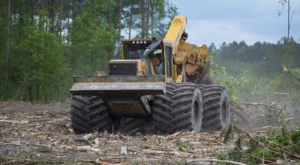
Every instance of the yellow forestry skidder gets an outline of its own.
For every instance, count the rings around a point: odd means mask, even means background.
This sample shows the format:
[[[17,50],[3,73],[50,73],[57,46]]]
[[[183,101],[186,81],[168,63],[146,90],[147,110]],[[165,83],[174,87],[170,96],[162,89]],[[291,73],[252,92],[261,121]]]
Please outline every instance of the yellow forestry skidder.
[[[106,130],[111,132],[116,130],[125,131],[151,124],[157,133],[173,133],[178,130],[188,130],[198,132],[202,130],[219,130],[227,126],[230,121],[230,106],[228,94],[225,87],[217,85],[213,85],[209,76],[210,64],[210,57],[208,49],[206,45],[199,46],[185,42],[189,35],[185,31],[188,19],[184,16],[175,16],[164,39],[133,39],[120,41],[114,54],[113,59],[108,62],[108,75],[94,76],[78,76],[74,77],[74,83],[70,91],[73,96],[71,104],[71,117],[72,127],[75,133],[86,133],[94,131],[102,131]],[[121,47],[123,57],[119,58]]]

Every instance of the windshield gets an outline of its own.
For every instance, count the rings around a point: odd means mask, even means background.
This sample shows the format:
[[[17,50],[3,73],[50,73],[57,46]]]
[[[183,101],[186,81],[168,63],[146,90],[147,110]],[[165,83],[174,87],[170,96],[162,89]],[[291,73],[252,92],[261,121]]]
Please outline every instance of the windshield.
[[[149,47],[151,43],[148,42],[147,44],[135,44],[127,43],[129,44],[124,44],[124,59],[141,59],[143,58],[143,54],[148,47]],[[154,56],[154,54],[160,53],[161,55],[162,49],[162,45],[158,45],[154,50],[150,50],[152,51],[146,56],[148,56],[147,60],[149,58],[153,58]],[[156,56],[158,56],[157,54]]]
[[[150,44],[145,44],[141,45],[135,44],[126,44],[128,45],[124,45],[125,49],[125,54],[124,58],[127,59],[141,59],[143,55],[143,54],[146,49]]]
[[[136,44],[128,43],[124,44],[124,59],[142,59],[144,58],[143,55],[145,54],[145,59],[151,62],[151,64],[156,75],[163,75],[164,73],[164,57],[162,48],[162,44],[157,42],[152,44],[148,42],[149,43],[141,44]]]

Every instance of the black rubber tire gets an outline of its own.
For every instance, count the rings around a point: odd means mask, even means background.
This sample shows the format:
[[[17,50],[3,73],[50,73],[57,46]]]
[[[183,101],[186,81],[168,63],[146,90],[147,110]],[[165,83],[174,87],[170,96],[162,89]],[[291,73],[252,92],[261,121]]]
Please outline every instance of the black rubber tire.
[[[227,90],[224,86],[216,85],[197,85],[200,89],[202,94],[203,108],[203,114],[202,127],[204,131],[215,131],[220,130],[227,126],[230,122],[230,102]]]
[[[145,133],[145,131],[144,127],[147,123],[147,119],[145,118],[134,118],[124,117],[120,119],[120,123],[119,130],[121,132],[119,133],[132,135],[139,132],[140,133]]]
[[[151,124],[150,122],[151,118],[149,117],[141,118],[123,117],[120,119],[119,128],[119,132],[123,134],[133,135],[137,133],[146,133],[150,128],[151,130]],[[151,107],[149,103],[150,102],[147,96],[141,96],[141,100],[146,108],[150,111],[151,111]],[[153,130],[153,125],[152,128]]]
[[[173,111],[171,113],[174,117],[172,121],[176,127],[175,130],[187,130],[196,132],[200,132],[202,123],[203,111],[202,98],[200,89],[196,87],[194,83],[182,82],[184,83],[178,83],[173,86],[177,89],[173,90],[174,95],[171,97],[173,100],[173,102],[171,106],[173,107]]]
[[[161,134],[173,133],[178,130],[189,130],[199,132],[201,129],[202,114],[203,110],[202,108],[201,91],[192,83],[187,83],[167,83],[167,90],[166,95],[157,95],[153,102],[153,124],[156,131]]]
[[[158,134],[162,134],[173,133],[175,132],[173,123],[172,122],[173,117],[170,113],[174,110],[173,109],[170,105],[174,102],[173,101],[171,98],[174,94],[171,92],[176,88],[174,87],[175,83],[166,83],[166,95],[156,95],[153,101],[152,114],[152,118],[155,131],[157,131]]]
[[[113,121],[111,116],[108,111],[101,98],[96,96],[74,96],[72,97],[71,108],[71,126],[73,130],[76,134],[88,133],[96,131],[100,131],[101,132],[107,130],[107,131],[111,131],[113,125]]]

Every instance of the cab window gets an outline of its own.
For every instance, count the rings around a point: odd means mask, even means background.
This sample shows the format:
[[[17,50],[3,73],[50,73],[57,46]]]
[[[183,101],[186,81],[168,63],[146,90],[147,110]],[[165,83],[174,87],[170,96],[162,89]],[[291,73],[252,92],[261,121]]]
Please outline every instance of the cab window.
[[[124,54],[125,52],[124,57],[126,59],[141,59],[144,51],[146,50],[147,46],[149,46],[149,44],[137,45],[139,44],[133,45],[135,44],[128,44],[124,45],[124,51],[125,49]]]

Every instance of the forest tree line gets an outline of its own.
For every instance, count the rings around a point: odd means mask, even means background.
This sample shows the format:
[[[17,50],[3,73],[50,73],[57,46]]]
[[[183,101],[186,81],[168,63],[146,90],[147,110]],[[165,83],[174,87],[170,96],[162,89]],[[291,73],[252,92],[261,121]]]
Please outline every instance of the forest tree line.
[[[107,61],[111,59],[117,42],[121,38],[132,38],[137,37],[141,38],[156,37],[163,38],[169,24],[173,16],[177,14],[177,8],[167,0],[59,0],[20,0],[16,1],[10,0],[0,1],[0,59],[1,76],[0,83],[0,100],[12,99],[10,100],[41,101],[47,102],[64,100],[69,97],[69,90],[72,84],[72,76],[77,75],[95,75],[96,71],[107,70]],[[122,36],[121,31],[125,31],[126,36]]]
[[[77,75],[95,75],[96,71],[107,71],[107,63],[112,57],[117,41],[121,38],[149,38],[154,37],[163,38],[173,17],[177,14],[177,7],[167,0],[37,0],[0,1],[0,59],[1,75],[0,84],[0,100],[11,100],[40,101],[44,102],[64,100],[69,97],[69,90],[72,84],[72,76]],[[218,50],[213,43],[209,46],[210,52],[218,52],[213,58],[214,62],[225,66],[230,74],[243,71],[234,63],[241,62],[255,66],[250,72],[259,76],[266,76],[282,72],[284,63],[291,68],[300,68],[300,45],[293,39],[283,38],[275,44],[258,42],[252,45],[247,45],[244,41],[228,43],[223,43]]]
[[[251,70],[254,75],[261,77],[265,76],[269,77],[275,74],[282,73],[283,69],[283,65],[285,66],[289,66],[289,69],[296,68],[300,68],[300,44],[291,37],[288,41],[287,38],[284,37],[276,43],[261,42],[257,42],[252,45],[247,45],[244,41],[238,42],[234,41],[230,43],[223,42],[220,46],[220,48],[216,49],[215,43],[211,43],[209,47],[210,52],[216,51],[218,54],[214,57],[212,57],[215,62],[223,66],[224,61],[233,63],[231,65],[227,65],[226,68],[232,70],[228,73],[234,73],[233,69],[237,67],[234,63],[241,62],[247,64],[258,65],[259,63],[259,67],[254,68]],[[289,52],[291,64],[286,64],[284,53]],[[239,71],[242,72],[242,70]]]

